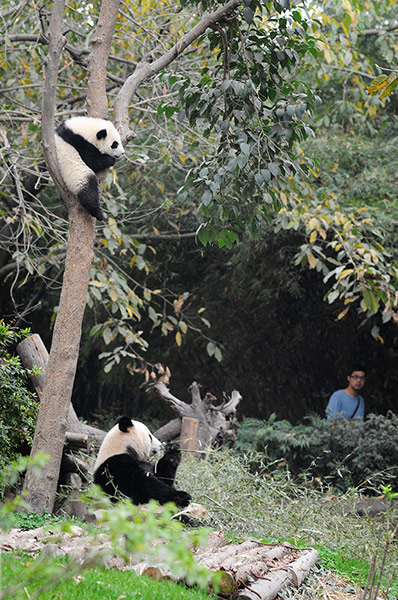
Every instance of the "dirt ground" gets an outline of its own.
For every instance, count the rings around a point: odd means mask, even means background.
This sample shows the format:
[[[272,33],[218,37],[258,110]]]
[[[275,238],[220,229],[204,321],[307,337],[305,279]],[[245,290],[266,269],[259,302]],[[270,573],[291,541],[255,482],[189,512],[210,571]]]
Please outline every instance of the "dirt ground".
[[[313,600],[317,599],[324,600],[363,600],[363,591],[351,582],[343,579],[338,575],[330,571],[320,570],[318,574],[313,570],[299,588],[295,590],[291,588],[284,590],[278,595],[277,600]],[[383,600],[382,596],[378,596],[378,600]]]

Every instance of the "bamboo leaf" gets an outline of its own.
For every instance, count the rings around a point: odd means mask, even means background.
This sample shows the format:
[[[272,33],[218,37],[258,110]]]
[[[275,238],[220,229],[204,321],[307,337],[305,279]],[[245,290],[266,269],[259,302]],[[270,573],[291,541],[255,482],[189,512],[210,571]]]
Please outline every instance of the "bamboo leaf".
[[[384,87],[387,83],[388,78],[387,75],[380,75],[374,79],[368,88],[368,94],[373,94],[375,93]]]

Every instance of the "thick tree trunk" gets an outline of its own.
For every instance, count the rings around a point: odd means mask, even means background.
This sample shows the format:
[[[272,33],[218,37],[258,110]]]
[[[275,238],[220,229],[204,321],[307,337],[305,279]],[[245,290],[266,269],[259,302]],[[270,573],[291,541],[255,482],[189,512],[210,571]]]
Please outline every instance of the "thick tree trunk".
[[[49,356],[48,352],[41,338],[38,334],[32,334],[30,337],[25,339],[18,344],[17,351],[25,368],[30,370],[34,367],[39,367],[41,372],[31,375],[32,383],[41,401],[45,382],[46,372]],[[74,409],[70,402],[69,407],[66,431],[72,434],[79,434],[92,437],[100,441],[105,437],[106,432],[86,424],[80,422]]]
[[[39,412],[31,454],[32,457],[40,450],[49,455],[49,460],[39,477],[28,469],[25,479],[24,488],[27,492],[26,499],[33,512],[52,512],[55,498],[70,405],[70,401],[78,359],[83,315],[86,302],[90,268],[92,263],[94,234],[94,219],[76,205],[70,209],[70,225],[64,277],[57,317],[55,324],[50,355],[46,371],[45,383],[42,394]]]

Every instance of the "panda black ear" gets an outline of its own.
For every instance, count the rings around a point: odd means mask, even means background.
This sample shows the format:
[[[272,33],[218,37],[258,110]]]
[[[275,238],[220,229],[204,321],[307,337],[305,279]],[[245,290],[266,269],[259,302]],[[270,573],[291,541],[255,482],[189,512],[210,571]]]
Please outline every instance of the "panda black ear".
[[[116,419],[115,424],[119,426],[120,431],[124,432],[128,432],[128,429],[134,425],[130,417],[125,416],[121,416]]]
[[[107,130],[105,129],[101,129],[103,130],[98,131],[96,135],[96,136],[98,140],[106,138],[107,134]]]

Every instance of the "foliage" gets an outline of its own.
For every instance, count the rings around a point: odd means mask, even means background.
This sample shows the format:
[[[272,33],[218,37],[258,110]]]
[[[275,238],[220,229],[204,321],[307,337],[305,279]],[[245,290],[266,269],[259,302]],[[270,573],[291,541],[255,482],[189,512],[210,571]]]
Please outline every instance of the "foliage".
[[[366,208],[354,209],[347,205],[343,208],[328,192],[324,198],[317,196],[307,197],[306,202],[301,202],[296,196],[296,202],[288,208],[281,210],[276,228],[305,228],[306,240],[301,246],[296,256],[296,263],[319,271],[328,287],[325,297],[329,303],[337,302],[344,307],[336,318],[341,319],[346,315],[352,306],[356,306],[359,313],[366,319],[371,319],[376,313],[381,313],[383,324],[389,321],[398,322],[398,316],[395,295],[398,288],[398,265],[392,253],[382,245],[383,239],[382,231],[375,227],[375,222]],[[380,327],[375,325],[372,330],[373,337],[380,338]]]
[[[378,85],[368,86],[378,69],[394,70],[392,74],[378,77],[379,85],[395,86],[394,67],[396,56],[394,45],[396,41],[395,29],[396,3],[382,0],[372,3],[331,2],[313,8],[315,17],[322,20],[322,27],[317,43],[324,56],[315,69],[322,104],[309,122],[317,132],[319,138],[316,143],[302,144],[303,155],[308,160],[313,156],[314,162],[309,179],[300,181],[300,177],[291,180],[284,191],[286,195],[285,204],[276,220],[277,229],[287,228],[302,232],[305,238],[298,251],[296,259],[298,265],[306,266],[319,272],[327,284],[326,301],[338,305],[338,318],[342,319],[353,308],[357,308],[361,321],[371,320],[373,338],[383,341],[380,332],[382,324],[389,322],[398,323],[395,297],[398,286],[396,245],[385,243],[383,215],[389,215],[391,221],[396,219],[396,204],[383,194],[390,183],[375,167],[380,161],[380,143],[387,148],[396,131],[394,100],[393,95],[387,103],[367,93]],[[362,148],[367,157],[360,170],[376,175],[377,189],[370,182],[357,176],[357,157]],[[371,136],[379,136],[378,152],[372,152]],[[335,135],[340,142],[341,155],[334,153]],[[358,205],[358,190],[364,191]],[[328,156],[329,151],[337,156],[335,160]],[[378,209],[383,202],[383,214]],[[308,72],[309,82],[314,80]],[[384,136],[382,128],[388,128]]]
[[[398,74],[394,72],[389,75],[381,75],[373,79],[368,89],[368,94],[373,94],[380,91],[379,95],[380,99],[386,98],[392,94],[396,87],[398,83]]]
[[[2,450],[0,458],[0,468],[6,465],[31,444],[38,411],[38,402],[35,394],[30,391],[27,386],[27,379],[31,373],[22,367],[19,357],[11,355],[7,347],[30,335],[29,329],[17,330],[8,325],[0,319],[0,443]]]
[[[28,465],[30,466],[34,474],[38,475],[48,461],[49,456],[40,451],[31,459],[27,457],[21,457],[11,462],[0,469],[0,491],[3,495],[3,491],[8,488],[13,489],[14,493],[13,499],[0,503],[0,529],[5,530],[16,526],[20,523],[19,518],[15,511],[18,510],[29,511],[31,507],[28,506],[21,495],[15,495],[16,485],[19,483],[21,474],[25,472]]]
[[[196,563],[192,552],[187,548],[205,544],[209,531],[203,528],[190,532],[185,530],[182,523],[171,518],[177,513],[174,503],[168,503],[159,508],[159,504],[152,500],[144,508],[133,505],[129,499],[124,499],[115,505],[98,490],[94,489],[88,493],[87,500],[91,503],[95,500],[97,522],[104,526],[109,533],[112,544],[112,552],[126,559],[131,555],[138,560],[146,559],[155,561],[155,565],[168,567],[173,575],[184,578],[188,585],[198,585],[202,587],[207,587],[209,583],[210,573],[208,569]],[[161,539],[160,545],[154,542]]]
[[[208,569],[196,563],[191,549],[206,542],[209,531],[203,528],[186,532],[181,522],[172,519],[177,509],[172,503],[159,507],[158,503],[152,501],[144,508],[135,506],[127,499],[119,502],[116,506],[98,488],[94,487],[85,496],[86,502],[90,504],[91,511],[96,511],[96,525],[84,524],[88,550],[93,545],[93,552],[88,551],[83,565],[71,560],[66,570],[64,562],[48,562],[48,556],[43,555],[39,559],[25,565],[24,576],[16,582],[14,577],[10,582],[10,587],[0,590],[0,598],[24,589],[34,581],[39,588],[37,594],[54,587],[60,583],[82,575],[84,568],[99,564],[116,555],[128,560],[132,556],[138,560],[145,558],[155,560],[157,565],[168,568],[174,574],[184,579],[188,585],[197,585],[207,589],[211,574]],[[71,533],[74,522],[51,518],[46,514],[33,516],[29,513],[24,517],[14,515],[15,508],[25,507],[22,498],[18,496],[11,502],[4,502],[0,508],[0,529],[5,530],[19,523],[36,527],[44,522],[50,527],[53,536],[63,533]],[[34,460],[26,458],[10,465],[7,469],[0,472],[1,482],[10,486],[28,465],[37,473],[43,466],[44,458],[38,453]],[[100,553],[96,547],[99,533],[99,525],[101,533],[106,533],[113,545]],[[162,543],[156,544],[157,539]]]
[[[45,512],[40,514],[28,512],[24,512],[20,511],[15,514],[15,527],[22,530],[29,530],[37,528],[49,524],[54,523],[58,523],[61,521],[61,517]]]
[[[267,17],[262,2],[248,1],[240,16],[221,28],[217,26],[209,35],[210,48],[215,50],[219,59],[218,64],[200,69],[200,80],[195,82],[189,77],[175,78],[182,108],[178,114],[180,119],[187,118],[191,126],[202,125],[204,136],[209,137],[213,131],[215,135],[212,151],[188,173],[187,182],[178,195],[181,201],[200,195],[200,209],[204,217],[197,237],[205,244],[217,240],[219,246],[230,247],[247,228],[255,234],[261,230],[272,208],[280,203],[278,191],[280,182],[297,173],[299,166],[295,150],[296,142],[314,133],[303,121],[304,113],[312,111],[319,99],[310,87],[303,85],[298,76],[299,68],[303,69],[308,55],[317,58],[319,54],[314,35],[317,25],[306,17],[305,10],[297,3],[291,12],[289,3],[276,1],[267,5],[270,13]],[[223,69],[222,80],[218,75],[221,61]]]
[[[274,414],[266,421],[259,421],[255,419],[246,419],[239,430],[236,448],[240,451],[264,452],[273,461],[277,462],[279,466],[287,464],[292,476],[318,478],[344,491],[352,487],[359,487],[373,491],[378,489],[378,483],[391,481],[395,485],[397,472],[398,452],[394,441],[398,433],[398,416],[390,412],[387,416],[370,414],[363,424],[360,420],[339,419],[334,421],[313,417],[309,418],[309,424],[293,426],[287,421],[277,421]]]

